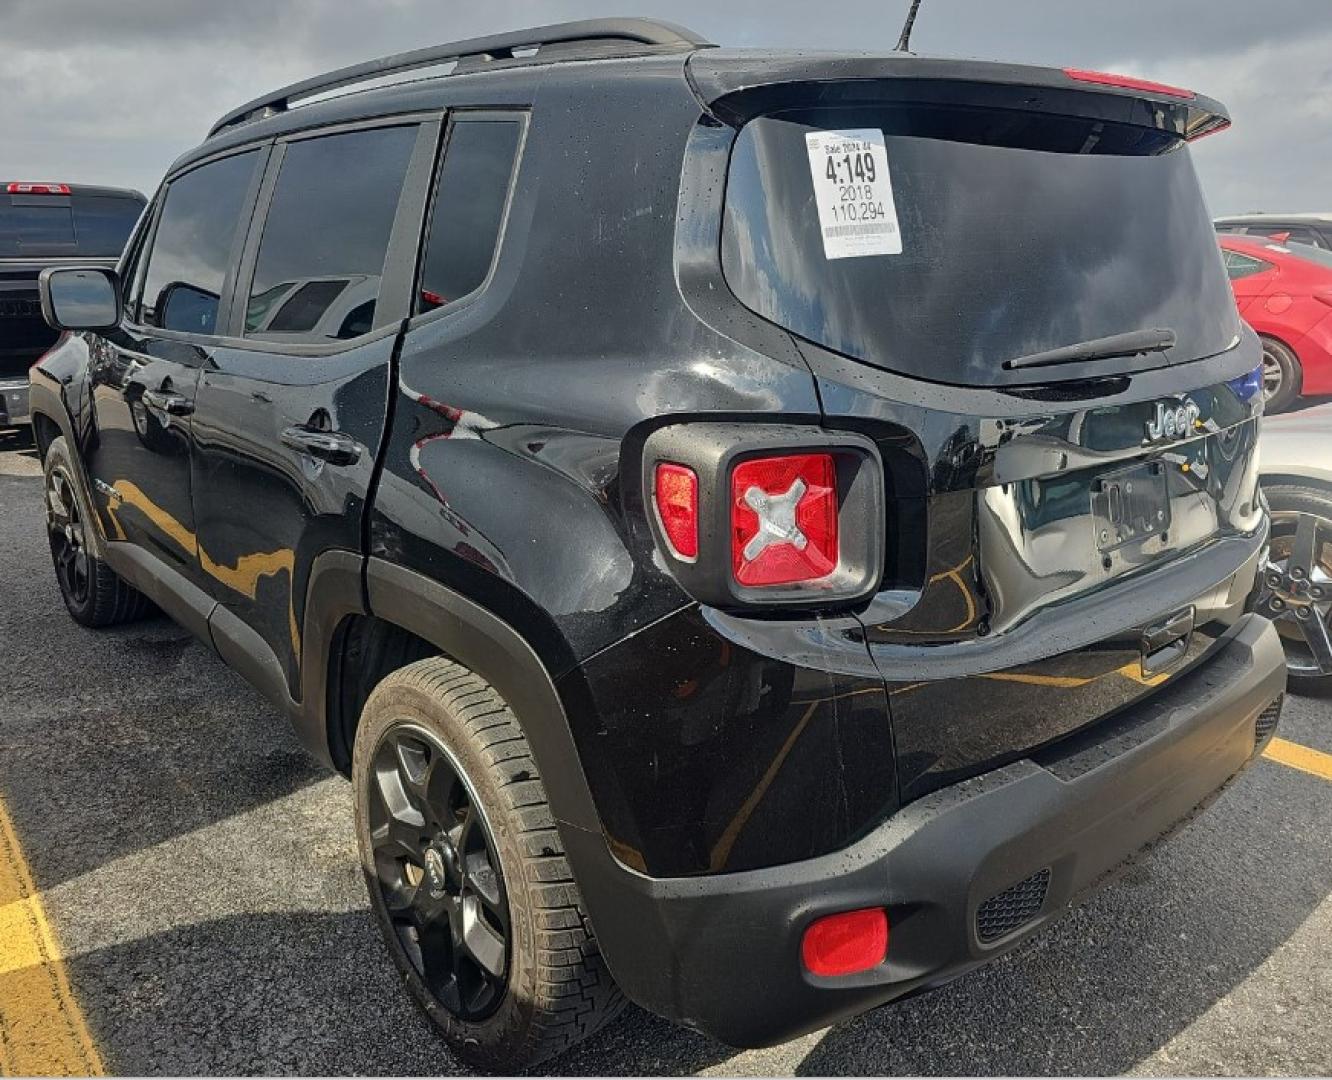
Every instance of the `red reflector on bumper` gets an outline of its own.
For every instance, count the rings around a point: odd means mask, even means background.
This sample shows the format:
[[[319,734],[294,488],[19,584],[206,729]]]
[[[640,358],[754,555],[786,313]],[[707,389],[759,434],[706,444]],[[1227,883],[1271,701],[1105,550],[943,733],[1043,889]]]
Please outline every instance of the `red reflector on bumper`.
[[[806,928],[802,942],[802,963],[811,974],[822,976],[842,976],[868,970],[880,964],[886,958],[889,936],[889,928],[886,911],[879,907],[840,913],[820,918]]]

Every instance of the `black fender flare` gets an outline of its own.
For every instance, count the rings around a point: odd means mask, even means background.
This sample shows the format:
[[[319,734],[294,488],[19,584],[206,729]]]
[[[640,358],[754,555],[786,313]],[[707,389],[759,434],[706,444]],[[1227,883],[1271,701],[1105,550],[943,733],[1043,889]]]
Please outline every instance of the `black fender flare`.
[[[651,884],[646,878],[621,864],[613,855],[597,813],[560,694],[546,666],[518,630],[466,596],[421,573],[378,558],[365,559],[353,552],[327,552],[316,560],[309,582],[301,704],[289,703],[297,733],[308,748],[329,765],[333,758],[328,721],[328,674],[335,636],[343,619],[354,614],[371,615],[418,636],[489,682],[514,711],[530,744],[566,854],[607,963],[620,985],[636,1000],[649,1000],[638,985],[652,974],[637,972],[636,925],[620,913],[627,896]]]
[[[552,813],[564,834],[568,827],[594,833],[602,843],[600,823],[560,697],[550,674],[534,650],[516,629],[467,597],[418,572],[372,557],[366,564],[366,591],[369,613],[419,636],[490,683],[511,707],[521,723],[540,770]]]

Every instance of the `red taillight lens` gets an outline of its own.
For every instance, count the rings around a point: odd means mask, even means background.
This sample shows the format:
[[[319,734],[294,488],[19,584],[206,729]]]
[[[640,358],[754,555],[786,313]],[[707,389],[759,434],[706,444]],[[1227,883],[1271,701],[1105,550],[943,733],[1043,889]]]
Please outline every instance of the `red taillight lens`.
[[[69,185],[65,184],[14,182],[8,182],[7,187],[7,194],[50,194],[69,195],[70,191]]]
[[[868,970],[882,963],[886,959],[889,937],[889,926],[886,911],[878,907],[841,913],[820,918],[806,928],[802,941],[802,963],[811,974],[821,976],[844,976]]]
[[[833,572],[838,563],[838,513],[835,463],[831,453],[811,453],[748,459],[735,466],[731,479],[731,525],[733,574],[738,583],[747,587],[774,586],[819,580]]]
[[[1064,75],[1077,81],[1174,97],[1189,100],[1196,98],[1195,91],[1153,81],[1116,74],[1072,68],[1064,68]]]
[[[655,470],[654,497],[662,528],[674,554],[683,559],[695,559],[698,554],[699,486],[697,474],[688,467],[671,463],[658,463]]]

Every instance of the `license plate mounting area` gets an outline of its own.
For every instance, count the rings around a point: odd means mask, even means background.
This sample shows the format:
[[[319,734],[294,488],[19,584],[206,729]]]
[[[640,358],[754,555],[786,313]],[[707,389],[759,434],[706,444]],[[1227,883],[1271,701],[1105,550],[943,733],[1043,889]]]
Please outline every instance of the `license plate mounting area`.
[[[1093,481],[1091,492],[1092,517],[1098,551],[1107,554],[1137,543],[1157,538],[1166,543],[1171,522],[1170,500],[1168,496],[1165,465],[1160,462],[1149,462],[1102,475]]]

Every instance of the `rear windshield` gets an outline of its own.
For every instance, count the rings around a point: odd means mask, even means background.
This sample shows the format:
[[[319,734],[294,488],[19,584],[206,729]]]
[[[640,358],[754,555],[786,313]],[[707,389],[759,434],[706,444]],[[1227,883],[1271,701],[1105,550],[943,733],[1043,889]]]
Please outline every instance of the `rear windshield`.
[[[1332,269],[1332,252],[1302,243],[1288,242],[1282,245],[1277,245],[1276,250],[1284,250],[1297,257],[1317,264],[1324,267]]]
[[[900,104],[790,112],[750,121],[736,139],[728,181],[722,251],[726,280],[740,300],[761,315],[820,345],[886,369],[947,384],[990,385],[1042,382],[1198,359],[1227,349],[1240,333],[1237,315],[1207,210],[1185,143],[1161,132],[1077,118]],[[1158,329],[1174,332],[1174,347],[1136,358],[1005,371],[1003,362],[1114,335]]]
[[[118,257],[145,203],[133,197],[84,194],[60,195],[0,195],[0,258],[87,256],[101,258]]]

